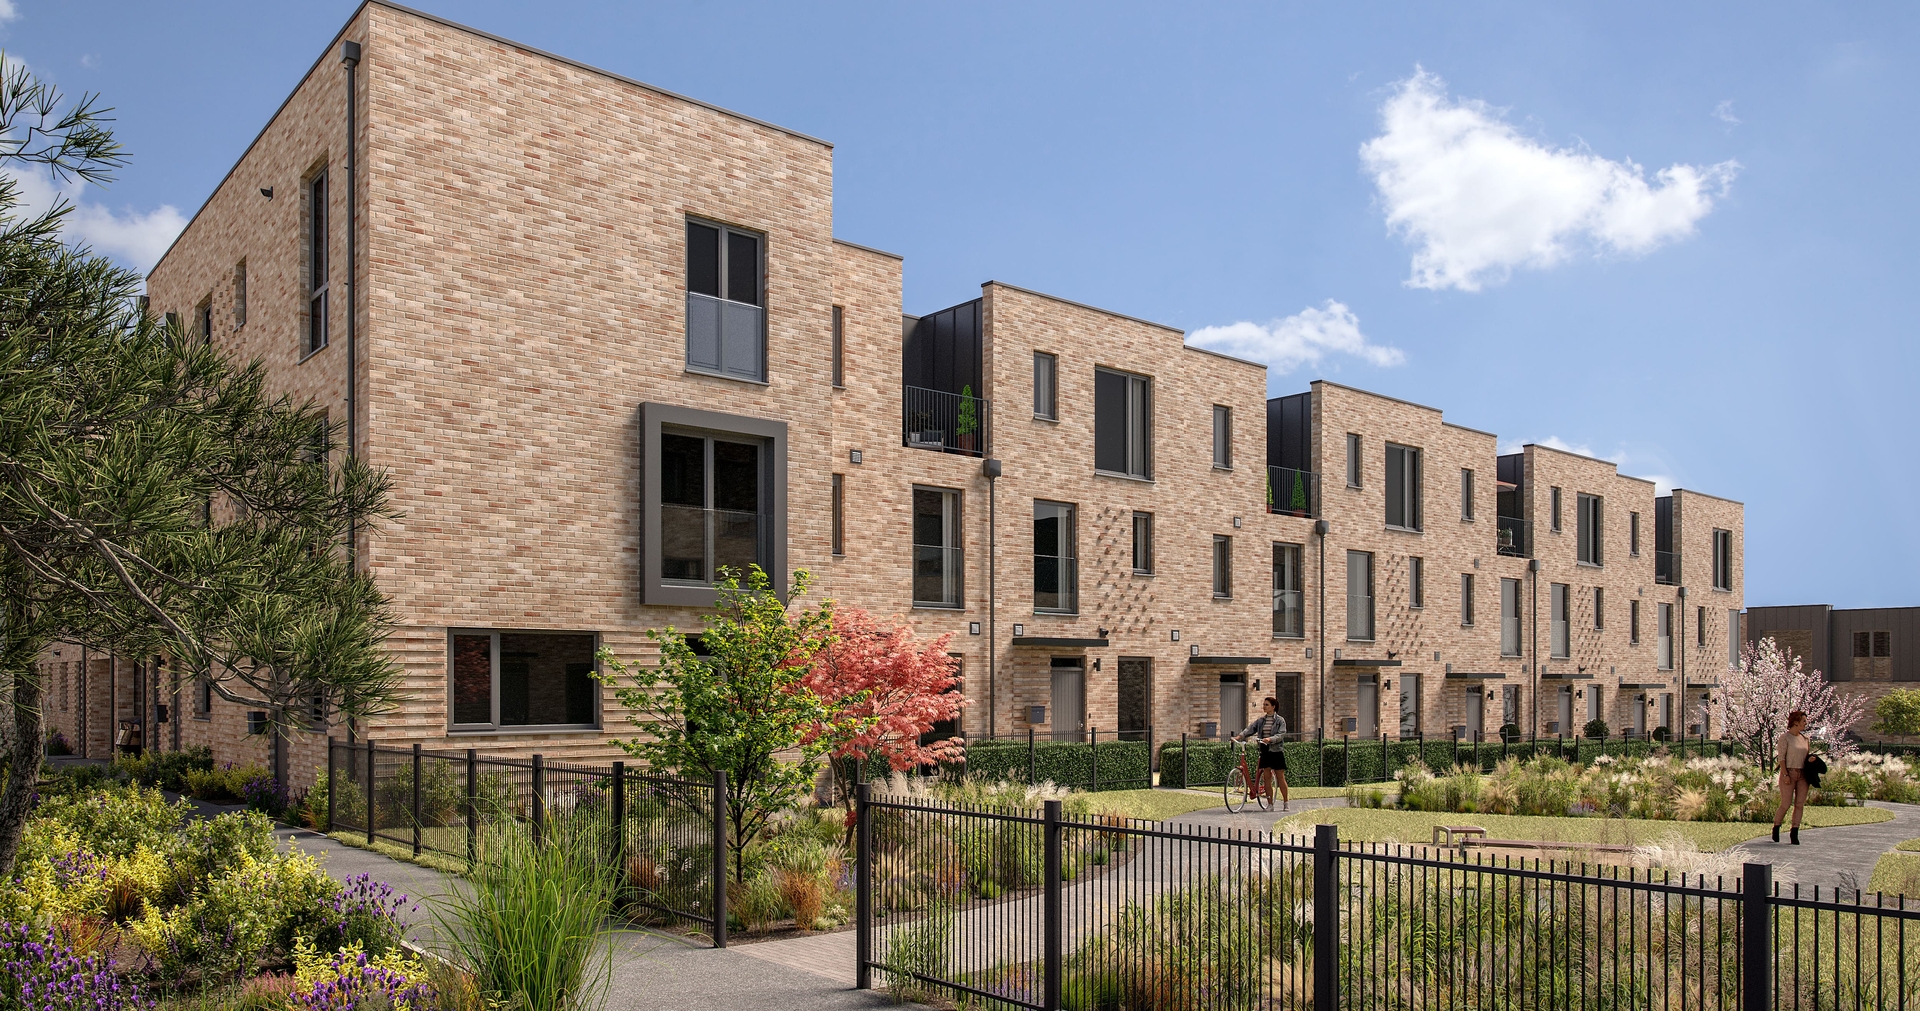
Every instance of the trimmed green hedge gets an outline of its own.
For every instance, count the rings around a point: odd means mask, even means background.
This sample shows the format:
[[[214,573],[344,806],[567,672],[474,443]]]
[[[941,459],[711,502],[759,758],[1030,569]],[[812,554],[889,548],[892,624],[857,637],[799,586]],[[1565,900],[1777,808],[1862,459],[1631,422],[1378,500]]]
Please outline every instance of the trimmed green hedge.
[[[1555,755],[1584,765],[1603,753],[1616,757],[1645,757],[1661,746],[1649,741],[1544,740],[1509,744],[1495,740],[1475,743],[1440,740],[1369,741],[1286,744],[1289,783],[1302,786],[1342,786],[1347,784],[1391,781],[1397,771],[1420,759],[1432,770],[1445,772],[1458,764],[1490,771],[1508,756],[1523,761],[1539,755]],[[1233,745],[1215,740],[1190,740],[1184,747],[1180,741],[1164,742],[1160,748],[1160,783],[1168,788],[1222,786],[1238,755]],[[1683,750],[1678,741],[1667,744],[1669,752],[1690,757],[1703,754],[1714,756],[1734,749],[1716,741],[1687,743]]]
[[[1032,744],[1031,766],[1027,741],[978,741],[967,744],[965,774],[969,779],[1023,783],[1048,781],[1078,790],[1112,790],[1148,788],[1151,784],[1148,746],[1141,741],[1103,741],[1096,744],[1077,742],[1037,741]]]

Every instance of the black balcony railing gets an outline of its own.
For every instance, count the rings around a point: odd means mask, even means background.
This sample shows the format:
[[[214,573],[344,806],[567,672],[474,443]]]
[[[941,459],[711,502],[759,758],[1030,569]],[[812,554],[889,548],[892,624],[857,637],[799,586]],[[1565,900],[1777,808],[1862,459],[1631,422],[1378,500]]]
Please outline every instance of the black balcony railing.
[[[1318,515],[1319,475],[1313,472],[1290,467],[1268,466],[1266,501],[1268,512],[1305,517],[1314,517]]]
[[[1656,571],[1656,584],[1673,585],[1677,583],[1677,577],[1679,570],[1679,553],[1668,551],[1655,551]]]
[[[970,389],[957,393],[907,386],[903,395],[903,444],[910,447],[983,457],[987,451],[990,432],[990,401],[972,394]]]
[[[1504,556],[1531,557],[1530,521],[1519,517],[1497,516],[1497,553]]]

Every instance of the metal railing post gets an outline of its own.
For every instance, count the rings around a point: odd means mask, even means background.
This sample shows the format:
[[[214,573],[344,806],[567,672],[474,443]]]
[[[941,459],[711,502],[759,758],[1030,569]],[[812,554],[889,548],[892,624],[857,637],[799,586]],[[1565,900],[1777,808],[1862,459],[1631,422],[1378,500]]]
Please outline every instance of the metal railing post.
[[[1091,784],[1089,792],[1098,792],[1098,764],[1097,741],[1097,727],[1089,727],[1089,747]]]
[[[712,787],[714,792],[712,833],[713,871],[713,885],[712,906],[714,914],[714,948],[726,948],[728,935],[727,886],[728,841],[727,836],[728,806],[728,778],[725,769],[715,769]]]
[[[1744,863],[1743,869],[1742,901],[1741,905],[1743,942],[1741,967],[1742,1011],[1773,1011],[1772,895],[1772,868],[1770,864]]]
[[[538,845],[544,838],[546,806],[545,799],[545,768],[543,755],[535,753],[532,757],[532,785],[531,824],[533,840]]]
[[[477,750],[470,748],[465,751],[466,767],[466,787],[465,814],[467,834],[467,861],[470,868],[477,860]]]
[[[1157,771],[1157,756],[1155,752],[1155,740],[1153,724],[1149,723],[1146,728],[1147,755],[1148,759],[1147,778],[1148,786],[1153,787],[1157,786],[1154,776]]]
[[[376,759],[375,740],[369,737],[366,742],[367,764],[365,789],[366,811],[366,843],[370,847],[374,844],[376,831],[375,784],[375,771]]]
[[[1316,825],[1313,861],[1314,888],[1313,951],[1314,1008],[1339,1008],[1339,960],[1337,927],[1339,906],[1337,857],[1338,839],[1335,825]]]
[[[870,801],[870,786],[864,782],[855,787],[856,810],[856,988],[872,989],[872,853]]]
[[[423,835],[421,811],[421,783],[423,768],[422,745],[417,741],[412,744],[411,806],[412,836],[412,854],[417,857],[421,854],[423,847]]]
[[[1182,732],[1181,739],[1181,750],[1182,766],[1181,789],[1191,788],[1190,772],[1189,747],[1189,737],[1188,732]]]
[[[616,905],[624,895],[627,879],[625,857],[627,837],[626,814],[626,774],[624,761],[614,761],[611,768],[610,810],[612,855],[616,886]]]
[[[1062,901],[1062,833],[1061,829],[1062,801],[1050,800],[1045,802],[1043,815],[1045,884],[1043,916],[1043,994],[1042,1003],[1044,1011],[1059,1011],[1061,1004],[1063,962]]]
[[[1036,770],[1034,727],[1028,726],[1028,747],[1029,757],[1028,768],[1029,778],[1028,782],[1030,786],[1034,785]]]
[[[336,766],[335,738],[330,735],[327,738],[327,793],[326,830],[329,834],[335,830],[335,823],[338,789]]]

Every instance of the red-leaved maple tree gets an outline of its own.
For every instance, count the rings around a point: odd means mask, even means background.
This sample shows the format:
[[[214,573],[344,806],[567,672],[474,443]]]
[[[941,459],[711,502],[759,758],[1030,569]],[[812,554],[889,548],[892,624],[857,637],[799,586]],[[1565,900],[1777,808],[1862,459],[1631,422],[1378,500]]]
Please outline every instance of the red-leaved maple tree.
[[[923,641],[900,619],[879,621],[863,609],[852,608],[834,612],[834,641],[816,657],[802,684],[841,718],[833,725],[816,728],[814,740],[839,728],[840,737],[830,749],[842,802],[850,800],[851,787],[840,774],[854,763],[880,756],[897,772],[920,765],[959,762],[964,758],[964,741],[957,737],[921,743],[937,723],[955,720],[965,703],[964,694],[954,689],[959,685],[959,662],[948,654],[951,633]]]

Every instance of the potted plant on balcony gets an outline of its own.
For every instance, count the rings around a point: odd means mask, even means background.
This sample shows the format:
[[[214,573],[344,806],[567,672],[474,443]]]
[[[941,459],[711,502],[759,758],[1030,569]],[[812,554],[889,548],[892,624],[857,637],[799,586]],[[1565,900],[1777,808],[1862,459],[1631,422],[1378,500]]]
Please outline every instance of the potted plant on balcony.
[[[965,384],[960,394],[961,398],[956,427],[956,432],[959,448],[964,452],[979,453],[979,424],[977,400],[972,393],[971,384]]]
[[[1290,502],[1290,510],[1294,516],[1304,517],[1309,515],[1310,509],[1308,494],[1303,473],[1299,471],[1294,471],[1294,482]]]

